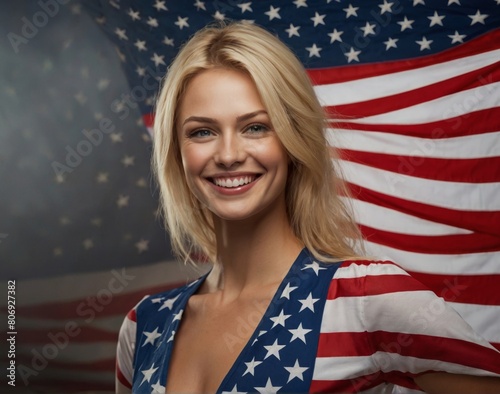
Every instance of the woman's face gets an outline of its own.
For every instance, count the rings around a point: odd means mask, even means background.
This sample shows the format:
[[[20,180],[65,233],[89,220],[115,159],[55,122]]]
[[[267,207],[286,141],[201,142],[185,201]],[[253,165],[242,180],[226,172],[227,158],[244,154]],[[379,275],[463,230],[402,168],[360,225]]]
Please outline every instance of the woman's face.
[[[177,126],[177,130],[184,171],[187,183],[197,199],[221,219],[230,220],[242,220],[253,216],[267,209],[285,209],[284,199],[288,167],[288,156],[272,127],[270,119],[251,78],[242,72],[226,69],[217,68],[201,72],[191,80],[179,104]]]

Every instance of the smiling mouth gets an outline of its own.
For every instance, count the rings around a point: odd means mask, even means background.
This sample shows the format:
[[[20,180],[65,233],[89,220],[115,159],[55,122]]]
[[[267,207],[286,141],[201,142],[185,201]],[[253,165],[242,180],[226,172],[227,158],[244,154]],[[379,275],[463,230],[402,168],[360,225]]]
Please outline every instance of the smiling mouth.
[[[251,183],[261,176],[259,175],[246,175],[248,176],[234,177],[226,177],[208,178],[209,181],[213,183],[217,186],[230,189],[233,188],[237,188]]]

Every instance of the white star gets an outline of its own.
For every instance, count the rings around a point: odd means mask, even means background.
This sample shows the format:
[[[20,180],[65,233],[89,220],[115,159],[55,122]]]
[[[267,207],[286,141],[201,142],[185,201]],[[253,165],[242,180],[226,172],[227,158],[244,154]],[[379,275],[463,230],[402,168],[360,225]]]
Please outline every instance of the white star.
[[[466,35],[462,35],[457,32],[459,31],[455,31],[454,35],[448,35],[448,37],[452,39],[452,40],[451,44],[458,43],[463,43],[463,39],[467,36]]]
[[[295,26],[292,24],[290,24],[290,28],[285,30],[288,33],[289,37],[295,36],[300,37],[300,33],[299,35],[298,31],[300,28],[300,26]]]
[[[328,36],[330,36],[330,43],[332,43],[336,41],[342,42],[342,40],[341,35],[345,32],[341,31],[337,31],[337,29],[334,29],[332,33],[328,33]]]
[[[222,21],[225,19],[225,14],[220,13],[220,12],[218,9],[215,14],[213,16],[214,19]]]
[[[267,382],[265,387],[255,387],[255,390],[260,393],[263,394],[268,394],[277,393],[280,388],[281,390],[281,387],[277,386],[273,386],[270,378],[268,378]]]
[[[157,310],[160,311],[164,309],[167,308],[170,310],[172,310],[173,305],[177,299],[178,299],[180,295],[177,295],[176,297],[168,299],[162,303],[164,304]]]
[[[177,332],[173,331],[172,331],[171,335],[167,341],[167,343],[173,341],[175,336],[175,333]]]
[[[159,379],[158,382],[151,386],[151,387],[153,390],[151,394],[164,394],[165,392],[165,386],[163,386],[161,385]]]
[[[413,0],[413,5],[414,7],[419,4],[424,5],[425,5],[425,0]]]
[[[299,301],[302,305],[300,311],[298,312],[300,312],[307,308],[313,312],[315,312],[314,309],[314,304],[320,299],[316,299],[312,298],[312,293],[308,293],[310,294],[305,298],[307,299],[299,300]]]
[[[387,0],[384,0],[384,3],[378,6],[381,8],[381,11],[380,11],[382,15],[386,12],[388,12],[392,13],[392,7],[394,3],[393,2],[389,3],[388,4]]]
[[[357,13],[357,9],[358,11],[359,7],[353,7],[352,4],[349,4],[348,8],[345,8],[342,10],[346,12],[346,19],[350,17],[351,16],[358,16]]]
[[[314,57],[312,56],[321,57],[319,53],[322,49],[322,48],[316,46],[315,42],[312,47],[306,47],[306,49],[309,53],[309,57]]]
[[[297,8],[304,7],[308,7],[306,3],[306,0],[294,0],[293,2],[296,6]]]
[[[460,5],[460,0],[448,0],[448,4],[446,5],[450,6],[450,5],[455,3],[456,4],[460,6],[461,4]]]
[[[96,178],[97,183],[107,183],[108,181],[108,179],[109,173],[105,172],[99,172]]]
[[[141,40],[137,40],[134,44],[138,49],[140,51],[146,51],[147,49],[145,43],[146,45],[146,42]]]
[[[394,39],[390,37],[389,37],[387,41],[384,41],[384,43],[386,46],[386,51],[391,48],[397,48],[397,44],[395,43],[400,39]]]
[[[287,283],[287,284],[280,297],[281,298],[285,298],[290,299],[290,293],[294,290],[298,288],[299,287],[291,286],[290,287],[290,283]]]
[[[153,364],[149,370],[144,370],[140,371],[142,372],[144,376],[142,382],[141,380],[141,385],[146,381],[149,383],[154,373],[158,368],[159,367],[154,368],[154,362]]]
[[[128,40],[125,29],[116,28],[114,32],[121,40]]]
[[[297,378],[303,381],[303,373],[308,369],[310,368],[306,367],[300,367],[298,359],[297,359],[293,367],[284,367],[289,373],[289,377],[287,383],[291,381],[292,379]]]
[[[180,311],[176,314],[174,314],[174,317],[172,321],[173,322],[177,320],[179,320],[180,321],[182,317],[183,313],[183,310]]]
[[[66,216],[62,216],[59,220],[60,225],[64,226],[67,225],[71,224],[71,222],[70,218]],[[107,174],[106,172],[106,176],[107,178]],[[107,179],[106,180],[107,182]]]
[[[138,11],[135,11],[131,8],[129,8],[128,14],[132,19],[133,20],[140,20],[140,15]]]
[[[133,166],[134,164],[135,157],[133,156],[131,156],[125,155],[121,161],[121,162],[124,166],[125,167]]]
[[[129,200],[129,196],[125,195],[119,195],[119,197],[116,203],[117,203],[118,208],[122,208],[123,207],[128,206]]]
[[[141,187],[142,188],[147,187],[147,182],[145,178],[143,177],[142,177],[138,179],[135,184],[137,187]]]
[[[274,18],[279,19],[281,19],[280,14],[279,16],[280,7],[275,8],[271,5],[269,11],[265,12],[266,16],[267,14],[269,18],[269,20],[273,20]]]
[[[278,325],[285,327],[285,321],[292,315],[285,315],[283,310],[281,310],[279,315],[274,317],[271,317],[270,320],[274,322],[273,326],[271,327],[273,328]]]
[[[252,8],[250,7],[252,3],[250,2],[245,3],[237,4],[237,5],[241,10],[242,14],[243,13],[246,11],[253,12]]]
[[[326,270],[326,268],[325,267],[321,267],[316,261],[311,262],[313,263],[306,264],[302,270],[308,269],[312,269],[316,274],[317,275],[320,270]],[[354,47],[351,47],[349,54],[344,54],[349,57],[353,57],[358,61],[357,55],[361,53],[361,51],[354,51]],[[350,58],[348,61],[350,62]]]
[[[154,27],[158,27],[159,25],[157,19],[150,17],[149,17],[147,22],[146,22],[149,26]]]
[[[136,243],[135,242],[135,246],[138,250],[138,252],[139,254],[143,252],[148,250],[149,248],[148,243],[149,245],[149,241],[147,240],[142,239]]]
[[[99,91],[100,89],[101,91],[105,89],[109,86],[110,82],[110,80],[105,78],[103,78],[99,80],[97,86]]]
[[[315,16],[311,18],[310,18],[314,23],[314,27],[315,27],[319,24],[325,25],[324,19],[326,16],[326,14],[320,15],[319,16],[318,12],[315,12]]]
[[[245,364],[247,368],[244,374],[242,375],[244,376],[248,373],[250,373],[253,377],[255,372],[255,370],[254,372],[255,367],[262,363],[262,361],[255,361],[255,357],[254,356],[250,362],[245,362]]]
[[[143,332],[143,333],[146,337],[146,339],[143,344],[142,346],[144,346],[149,343],[154,346],[154,343],[157,338],[161,337],[161,333],[158,332],[158,327],[157,326],[153,332]]]
[[[434,41],[432,40],[427,40],[425,36],[420,41],[416,41],[416,43],[420,45],[420,51],[424,50],[425,49],[429,49],[430,51],[430,44]]]
[[[53,252],[54,256],[61,256],[63,253],[63,249],[59,247],[57,247],[53,249]]]
[[[264,347],[267,351],[267,355],[263,358],[266,359],[272,355],[274,355],[278,360],[280,359],[279,352],[281,349],[285,347],[285,345],[280,345],[278,344],[278,340],[276,339],[274,343],[272,345],[264,346]]]
[[[173,39],[166,36],[165,36],[162,42],[163,44],[171,46],[174,46],[174,41]]]
[[[154,5],[153,7],[157,9],[157,11],[164,10],[164,11],[168,11],[168,9],[165,5],[165,1],[163,1],[157,0]]]
[[[222,394],[246,394],[243,392],[239,392],[237,388],[237,384],[235,384],[234,388],[230,391],[223,391]]]
[[[166,65],[165,60],[164,62],[164,57],[163,55],[159,56],[155,51],[152,58],[150,58],[154,63],[157,68],[160,64],[162,65]]]
[[[88,238],[89,239],[85,239],[82,243],[85,249],[88,250],[94,247],[94,244],[92,239]]]
[[[485,24],[485,19],[490,15],[486,14],[481,14],[479,10],[477,10],[476,14],[472,15],[468,15],[469,18],[471,18],[471,26],[477,23]]]
[[[443,26],[443,22],[442,21],[445,17],[445,15],[438,15],[437,11],[434,11],[434,12],[433,16],[427,17],[431,22],[429,27],[433,27],[431,26],[438,25]]]
[[[302,340],[305,345],[306,343],[305,335],[311,331],[313,330],[309,329],[305,329],[302,327],[302,323],[300,323],[300,325],[295,329],[289,329],[289,331],[292,335],[292,337],[290,340],[290,342],[292,342],[296,339],[298,339]]]
[[[414,22],[414,20],[408,20],[406,16],[405,16],[403,21],[397,22],[397,23],[401,25],[401,32],[407,29],[412,29],[412,26],[411,26]]]
[[[182,18],[179,16],[178,16],[177,20],[178,21],[173,23],[178,26],[182,31],[183,27],[189,27],[188,21],[188,17]]]
[[[151,298],[151,302],[154,303],[160,303],[162,300],[162,298],[160,297],[152,299]]]
[[[363,32],[363,36],[365,37],[370,34],[376,35],[375,34],[374,28],[376,27],[376,24],[371,24],[368,22],[366,22],[365,26],[360,28]]]
[[[259,337],[267,332],[268,331],[262,330],[260,330],[258,335],[254,340],[252,344],[252,345],[256,343],[257,342]]]
[[[206,11],[206,8],[204,2],[199,0],[196,0],[195,4],[194,4],[196,7],[198,12],[201,8],[202,9]]]
[[[146,72],[145,68],[138,66],[136,69],[137,74],[142,77],[145,76],[145,70]]]
[[[111,133],[110,136],[111,141],[114,143],[123,142],[123,133]]]

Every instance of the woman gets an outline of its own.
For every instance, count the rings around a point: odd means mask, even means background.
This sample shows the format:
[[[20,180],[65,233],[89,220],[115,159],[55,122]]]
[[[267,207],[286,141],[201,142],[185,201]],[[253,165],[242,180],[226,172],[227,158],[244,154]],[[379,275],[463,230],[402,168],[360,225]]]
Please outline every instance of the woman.
[[[239,22],[226,26],[207,28],[195,35],[181,51],[169,69],[158,101],[155,124],[154,163],[160,186],[162,204],[173,247],[184,261],[192,261],[192,256],[203,254],[214,264],[211,272],[184,287],[143,299],[129,314],[121,329],[117,365],[117,392],[151,393],[276,392],[353,392],[388,393],[395,384],[435,392],[499,392],[500,354],[478,335],[445,303],[393,263],[361,259],[354,249],[361,239],[351,214],[339,196],[347,192],[331,162],[331,153],[324,138],[325,116],[299,60],[277,39],[259,27]]]

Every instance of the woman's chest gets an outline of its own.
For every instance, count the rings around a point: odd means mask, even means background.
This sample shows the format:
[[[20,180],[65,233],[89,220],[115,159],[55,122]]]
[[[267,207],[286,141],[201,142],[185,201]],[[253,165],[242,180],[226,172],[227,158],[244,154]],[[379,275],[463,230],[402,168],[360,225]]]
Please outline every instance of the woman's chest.
[[[182,322],[177,330],[168,369],[168,375],[166,388],[168,392],[216,392],[246,346],[251,345],[250,341],[264,315],[270,300],[239,303],[225,308],[206,308],[194,310],[187,306]]]

